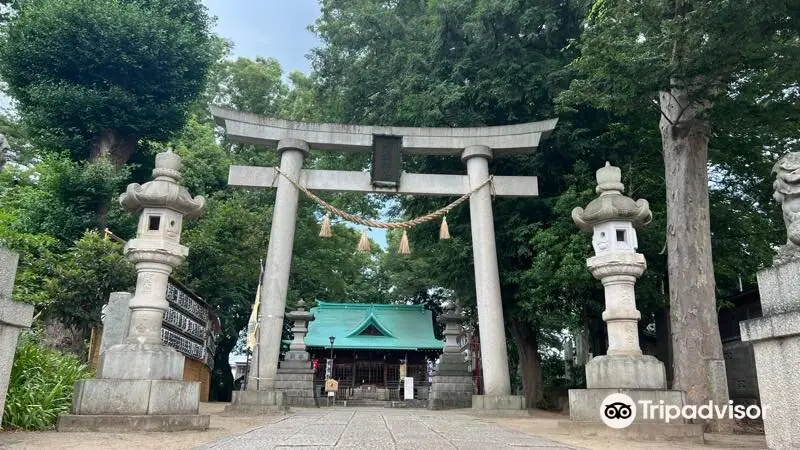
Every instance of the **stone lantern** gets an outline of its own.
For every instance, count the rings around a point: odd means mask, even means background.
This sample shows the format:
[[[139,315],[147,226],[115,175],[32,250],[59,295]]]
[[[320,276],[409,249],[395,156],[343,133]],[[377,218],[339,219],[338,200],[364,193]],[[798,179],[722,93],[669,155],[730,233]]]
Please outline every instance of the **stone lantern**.
[[[609,345],[607,355],[594,358],[587,364],[587,387],[618,387],[663,389],[667,386],[663,363],[652,357],[642,356],[638,335],[638,323],[642,314],[636,309],[634,285],[646,268],[644,256],[636,251],[638,243],[635,229],[650,222],[652,217],[647,200],[634,200],[622,194],[621,172],[619,168],[607,164],[596,173],[598,198],[592,200],[586,208],[575,208],[572,212],[572,218],[581,230],[593,232],[592,242],[596,256],[587,260],[589,271],[604,284],[606,308],[602,316],[607,325]]]
[[[292,327],[293,338],[283,360],[279,362],[275,377],[274,390],[234,391],[231,404],[226,407],[226,411],[236,414],[262,414],[288,411],[289,406],[306,407],[314,407],[319,406],[314,389],[314,371],[305,342],[305,337],[308,332],[308,323],[314,320],[314,315],[306,309],[305,301],[301,299],[297,302],[295,311],[286,312],[286,318],[293,322]],[[250,379],[257,383],[261,382],[264,377],[257,363],[251,363]],[[257,349],[253,359],[257,359],[258,351]]]
[[[141,185],[132,183],[120,197],[121,206],[140,215],[136,238],[127,242],[124,253],[135,266],[137,277],[135,294],[130,303],[130,319],[127,336],[122,344],[112,346],[102,353],[96,379],[83,380],[76,383],[72,415],[59,417],[59,431],[119,430],[170,431],[208,428],[209,416],[198,416],[200,382],[182,382],[185,357],[176,350],[162,343],[161,332],[163,317],[169,306],[166,297],[169,276],[175,267],[183,262],[189,250],[179,243],[183,218],[200,216],[206,200],[199,196],[193,198],[181,183],[181,158],[170,150],[157,154],[152,181]]]
[[[595,256],[587,259],[587,265],[593,276],[603,283],[605,294],[605,309],[601,316],[607,325],[608,347],[606,354],[592,358],[585,366],[587,390],[569,390],[571,417],[573,421],[598,422],[601,402],[611,393],[623,392],[634,400],[666,400],[667,404],[682,406],[684,397],[680,391],[666,391],[666,377],[664,364],[655,357],[642,354],[639,342],[638,324],[641,315],[636,306],[634,285],[646,268],[644,256],[636,251],[638,245],[636,229],[649,223],[653,217],[646,200],[634,200],[624,195],[620,169],[607,164],[596,172],[598,197],[590,202],[586,208],[575,208],[572,212],[572,219],[581,230],[593,233],[592,240]]]
[[[297,302],[295,310],[287,313],[286,318],[293,322],[292,331],[293,337],[283,361],[279,361],[279,367],[277,371],[275,388],[277,393],[283,393],[283,401],[286,406],[313,407],[318,406],[314,391],[314,371],[304,339],[308,331],[308,323],[314,320],[313,314],[305,308],[305,301],[301,299]]]
[[[445,308],[443,313],[436,320],[445,325],[443,332],[445,339],[443,350],[432,379],[428,404],[429,409],[467,408],[472,406],[473,383],[471,374],[468,370],[458,339],[463,331],[462,323],[463,319],[462,311],[452,303]]]

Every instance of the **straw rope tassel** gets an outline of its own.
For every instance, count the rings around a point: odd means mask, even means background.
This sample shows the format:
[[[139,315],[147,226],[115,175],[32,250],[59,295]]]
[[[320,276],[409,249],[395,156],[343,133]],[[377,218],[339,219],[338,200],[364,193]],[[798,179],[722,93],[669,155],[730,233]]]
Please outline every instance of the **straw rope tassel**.
[[[411,253],[407,232],[406,228],[405,230],[404,228],[402,237],[399,244],[398,253],[403,255],[407,255]]]
[[[326,213],[323,218],[319,235],[321,237],[328,238],[332,237],[332,233],[330,219],[330,214]]]
[[[449,231],[448,225],[446,220],[446,216],[444,216],[440,227],[440,232],[439,236],[440,240],[446,240],[451,238]]]
[[[357,251],[362,252],[370,252],[370,244],[369,239],[367,235],[366,229],[362,231],[362,234],[357,247]]]

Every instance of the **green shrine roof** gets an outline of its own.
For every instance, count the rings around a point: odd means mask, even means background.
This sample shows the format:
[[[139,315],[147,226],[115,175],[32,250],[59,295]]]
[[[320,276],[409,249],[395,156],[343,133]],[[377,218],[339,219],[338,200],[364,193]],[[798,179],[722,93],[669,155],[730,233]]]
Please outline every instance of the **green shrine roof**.
[[[305,342],[308,347],[330,348],[330,336],[335,336],[334,349],[386,349],[393,350],[442,349],[444,342],[434,338],[432,312],[419,305],[355,304],[351,303],[334,303],[318,301],[318,306],[311,308],[310,312],[314,315],[314,320],[309,323]]]

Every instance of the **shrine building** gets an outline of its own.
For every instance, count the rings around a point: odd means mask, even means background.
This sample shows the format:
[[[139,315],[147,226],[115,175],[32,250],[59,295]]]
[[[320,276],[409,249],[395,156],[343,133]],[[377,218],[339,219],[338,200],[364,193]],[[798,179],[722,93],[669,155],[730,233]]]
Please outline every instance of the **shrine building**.
[[[443,350],[443,341],[435,339],[432,312],[419,305],[333,303],[320,301],[310,311],[315,319],[309,323],[305,342],[313,362],[317,389],[321,390],[325,380],[328,361],[333,355],[331,376],[339,382],[337,399],[355,401],[386,401],[403,399],[403,382],[405,377],[413,377],[415,390],[414,399],[427,399],[430,368]]]

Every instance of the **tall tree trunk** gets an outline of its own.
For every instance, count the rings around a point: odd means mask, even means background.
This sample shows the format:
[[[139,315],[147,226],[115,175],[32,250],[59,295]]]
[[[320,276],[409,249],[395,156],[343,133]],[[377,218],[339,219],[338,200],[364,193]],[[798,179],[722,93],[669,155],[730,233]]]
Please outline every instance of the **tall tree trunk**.
[[[96,162],[102,157],[108,157],[115,168],[119,169],[128,161],[134,152],[138,143],[139,138],[135,135],[120,136],[114,129],[106,129],[99,135],[95,139],[92,145],[90,157],[90,162]],[[98,206],[96,213],[96,218],[97,228],[102,230],[107,227],[110,204],[107,202]]]
[[[671,335],[673,347],[673,389],[686,391],[688,403],[696,405],[706,404],[710,401],[722,405],[728,403],[728,392],[716,305],[714,276],[711,247],[707,164],[710,127],[706,114],[711,106],[711,102],[694,100],[687,85],[681,80],[672,80],[670,90],[660,92],[661,119],[660,126],[665,167],[667,199],[667,237]],[[732,425],[728,420],[715,420],[706,424],[709,430],[726,430]]]
[[[134,152],[138,143],[139,137],[136,135],[120,135],[116,130],[110,129],[106,129],[99,135],[95,139],[92,145],[90,157],[90,161],[94,162],[103,156],[107,156],[116,168],[122,167],[130,158]]]
[[[534,408],[543,399],[543,391],[542,374],[540,358],[538,351],[538,341],[535,329],[525,322],[518,320],[510,320],[510,330],[519,354],[519,362],[521,369],[523,392],[527,408]]]
[[[231,372],[228,359],[230,353],[236,345],[236,338],[225,335],[219,337],[214,358],[214,368],[211,373],[210,394],[210,401],[216,401],[227,402],[231,401],[235,381]]]

